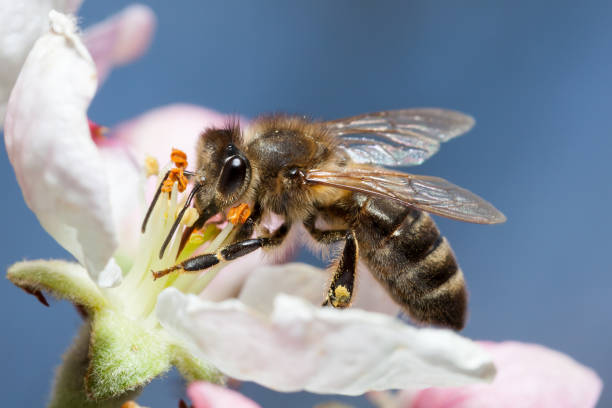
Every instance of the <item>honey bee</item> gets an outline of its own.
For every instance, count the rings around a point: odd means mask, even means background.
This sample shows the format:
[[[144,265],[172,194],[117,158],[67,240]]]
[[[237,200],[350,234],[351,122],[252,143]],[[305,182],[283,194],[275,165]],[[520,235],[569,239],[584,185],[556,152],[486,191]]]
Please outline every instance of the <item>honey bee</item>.
[[[440,144],[469,131],[475,123],[471,117],[455,111],[431,108],[376,112],[337,120],[318,122],[303,117],[278,114],[260,117],[243,131],[236,122],[223,128],[208,128],[199,137],[197,171],[184,173],[195,182],[185,205],[160,252],[160,257],[171,239],[183,213],[193,203],[200,216],[194,225],[186,230],[183,239],[213,216],[240,203],[250,203],[252,211],[230,244],[213,253],[196,256],[165,270],[152,273],[157,278],[174,271],[194,272],[203,270],[224,261],[230,261],[261,248],[267,249],[279,246],[292,228],[301,224],[314,240],[326,245],[344,241],[344,246],[334,265],[335,269],[324,304],[339,308],[349,307],[354,292],[357,263],[360,259],[394,300],[417,322],[442,326],[458,330],[465,326],[467,295],[463,274],[447,241],[440,233],[429,213],[472,223],[493,224],[505,221],[504,215],[480,197],[441,178],[392,171],[379,166],[404,166],[420,164],[438,151]],[[283,218],[283,224],[272,232],[260,228],[260,222],[270,212]],[[333,229],[318,228],[317,220],[326,221]]]

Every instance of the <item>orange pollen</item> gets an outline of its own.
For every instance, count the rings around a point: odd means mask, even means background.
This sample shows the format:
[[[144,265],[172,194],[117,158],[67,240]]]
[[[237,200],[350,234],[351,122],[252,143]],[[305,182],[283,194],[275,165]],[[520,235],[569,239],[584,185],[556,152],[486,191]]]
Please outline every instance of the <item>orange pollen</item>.
[[[172,168],[168,177],[164,182],[161,190],[164,192],[171,192],[174,183],[177,182],[178,191],[182,192],[186,189],[188,182],[187,178],[184,174],[182,168]]]
[[[240,224],[244,224],[251,213],[251,211],[247,203],[243,203],[239,205],[231,208],[228,212],[228,218],[227,216],[228,221],[235,225]]]
[[[170,173],[167,178],[164,182],[161,189],[162,192],[171,192],[174,183],[177,182],[178,192],[183,192],[186,188],[188,184],[188,179],[184,174],[184,170],[188,165],[186,154],[182,151],[178,149],[173,148],[170,156],[171,160],[175,165],[175,168],[170,169]]]
[[[188,164],[186,154],[182,151],[178,149],[173,148],[170,157],[171,157],[171,161],[174,163],[177,168],[185,169],[186,168]]]

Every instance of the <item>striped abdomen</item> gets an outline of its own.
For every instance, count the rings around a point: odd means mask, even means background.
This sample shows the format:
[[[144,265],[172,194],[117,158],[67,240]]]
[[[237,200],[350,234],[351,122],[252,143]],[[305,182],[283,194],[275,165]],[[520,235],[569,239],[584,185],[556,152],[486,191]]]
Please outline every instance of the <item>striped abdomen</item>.
[[[432,218],[427,214],[387,199],[372,198],[355,193],[354,197],[359,208],[354,224],[359,248],[359,255],[369,268],[371,272],[388,291],[394,300],[402,306],[416,321],[449,327],[458,330],[464,326],[466,317],[467,295],[463,274],[446,239],[442,237]]]

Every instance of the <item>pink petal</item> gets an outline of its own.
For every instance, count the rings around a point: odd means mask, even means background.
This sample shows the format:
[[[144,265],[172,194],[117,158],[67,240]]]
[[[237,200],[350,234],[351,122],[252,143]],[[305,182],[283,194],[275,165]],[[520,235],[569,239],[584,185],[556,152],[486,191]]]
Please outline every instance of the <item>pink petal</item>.
[[[397,316],[401,309],[399,305],[393,301],[387,292],[361,262],[358,266],[357,282],[355,288],[355,296],[351,307],[355,307],[371,311],[387,314],[393,316]]]
[[[86,112],[97,86],[95,68],[90,56],[76,33],[76,26],[72,18],[53,11],[49,15],[51,23],[50,32],[39,39],[28,56],[10,97],[6,118],[5,142],[9,158],[13,166],[25,200],[46,230],[87,269],[97,283],[105,286],[114,284],[121,276],[119,268],[110,261],[117,246],[117,240],[111,216],[108,182],[98,150],[90,136]]]
[[[148,48],[151,42],[156,23],[155,13],[148,7],[143,5],[132,5],[115,15],[87,29],[83,36],[83,40],[95,61],[100,82],[104,80],[113,67],[125,64],[141,56]]]
[[[2,67],[0,71],[0,127],[3,123],[10,93],[14,85],[23,64],[35,41],[42,35],[48,31],[49,24],[48,15],[50,11],[54,9],[63,12],[71,13],[75,12],[80,4],[81,0],[49,0],[27,1],[15,1],[9,0],[2,2],[0,9],[0,67]]]
[[[261,408],[258,404],[248,398],[237,392],[223,387],[204,382],[196,382],[189,385],[187,392],[194,405],[195,408]]]
[[[553,407],[557,408],[584,407],[593,407],[597,402],[602,389],[602,381],[593,370],[582,365],[566,355],[539,345],[515,342],[492,343],[484,342],[482,344],[491,354],[498,370],[497,376],[493,383],[488,385],[481,384],[457,388],[431,388],[418,392],[412,399],[411,403],[402,406],[413,408],[460,408],[485,407],[512,408],[516,407],[527,408]]]
[[[118,140],[130,147],[136,160],[143,163],[146,156],[156,157],[161,165],[168,163],[172,147],[180,149],[187,153],[190,169],[194,169],[196,162],[195,149],[198,137],[202,131],[211,126],[224,126],[230,117],[208,109],[192,105],[184,104],[176,104],[162,107],[152,110],[130,121],[116,127],[113,131],[111,140]]]

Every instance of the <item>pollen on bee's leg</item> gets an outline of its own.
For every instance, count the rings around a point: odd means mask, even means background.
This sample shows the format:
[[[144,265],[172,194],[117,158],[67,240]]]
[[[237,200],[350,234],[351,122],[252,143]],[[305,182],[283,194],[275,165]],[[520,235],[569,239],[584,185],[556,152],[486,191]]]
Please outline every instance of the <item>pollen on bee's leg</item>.
[[[333,294],[333,298],[331,301],[333,306],[342,308],[349,306],[351,298],[351,294],[347,287],[343,285],[338,285],[334,290]]]
[[[144,166],[146,174],[146,177],[155,176],[157,176],[159,172],[159,165],[157,159],[151,156],[146,156],[144,162]]]
[[[235,207],[232,207],[228,212],[227,220],[235,225],[240,224],[244,224],[250,215],[251,211],[247,203],[243,203]]]

